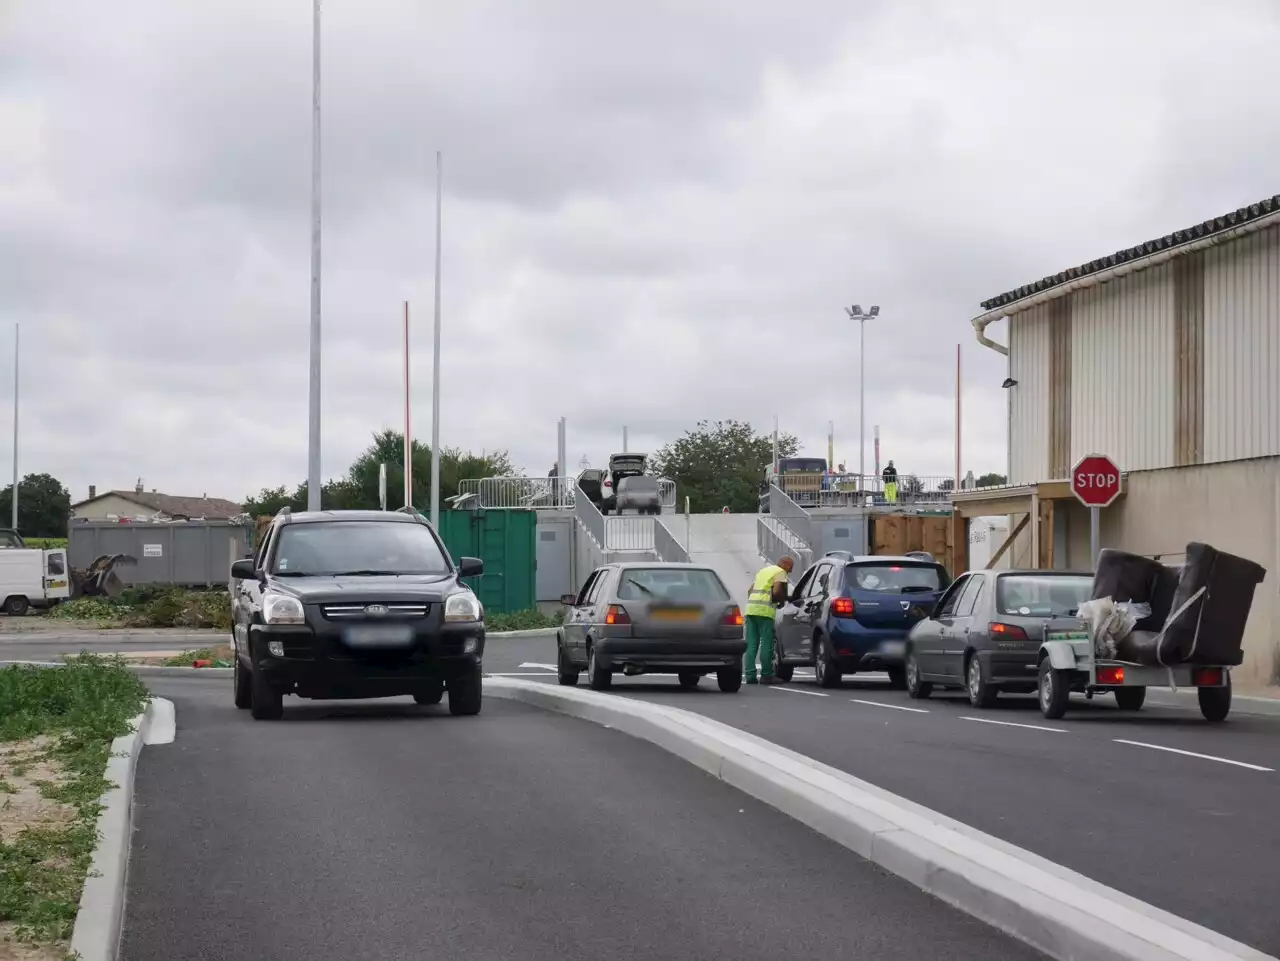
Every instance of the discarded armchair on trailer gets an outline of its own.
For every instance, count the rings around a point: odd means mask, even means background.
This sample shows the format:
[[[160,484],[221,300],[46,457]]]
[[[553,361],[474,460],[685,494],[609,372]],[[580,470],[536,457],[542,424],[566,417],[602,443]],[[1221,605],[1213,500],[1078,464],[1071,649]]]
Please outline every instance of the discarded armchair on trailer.
[[[1146,557],[1110,549],[1100,551],[1092,594],[1093,599],[1109,598],[1117,604],[1128,603],[1149,605],[1151,613],[1137,620],[1132,629],[1115,641],[1116,657],[1123,661],[1151,667],[1171,667],[1179,665],[1237,666],[1243,662],[1243,636],[1256,587],[1264,580],[1266,570],[1252,561],[1217,550],[1210,545],[1194,542],[1187,544],[1184,564],[1172,567]]]

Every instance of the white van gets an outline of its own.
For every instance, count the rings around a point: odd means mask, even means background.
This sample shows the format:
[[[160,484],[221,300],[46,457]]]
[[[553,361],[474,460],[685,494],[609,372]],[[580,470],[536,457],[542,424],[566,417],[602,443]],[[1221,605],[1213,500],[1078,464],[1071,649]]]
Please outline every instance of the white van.
[[[70,571],[65,548],[46,550],[26,548],[9,548],[0,551],[0,611],[11,616],[22,616],[32,607],[48,607],[70,597]]]

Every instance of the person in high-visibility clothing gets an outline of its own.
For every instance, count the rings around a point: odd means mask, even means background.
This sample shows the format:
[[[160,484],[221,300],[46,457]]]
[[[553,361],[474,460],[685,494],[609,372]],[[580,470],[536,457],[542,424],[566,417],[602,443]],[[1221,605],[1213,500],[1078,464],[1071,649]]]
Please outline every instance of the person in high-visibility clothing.
[[[775,608],[785,603],[788,593],[788,576],[794,567],[791,556],[783,556],[777,563],[765,566],[756,575],[749,593],[744,619],[746,646],[743,667],[744,680],[749,684],[757,684],[757,656],[759,660],[759,683],[775,684],[773,660],[775,637]]]

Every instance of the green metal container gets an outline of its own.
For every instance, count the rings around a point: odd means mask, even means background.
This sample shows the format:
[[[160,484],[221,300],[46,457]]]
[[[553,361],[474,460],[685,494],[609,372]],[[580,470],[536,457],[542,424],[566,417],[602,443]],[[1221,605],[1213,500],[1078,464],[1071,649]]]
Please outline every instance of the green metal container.
[[[536,512],[529,510],[448,510],[441,512],[438,532],[455,561],[462,556],[478,557],[485,562],[485,574],[467,580],[488,612],[511,613],[535,608],[536,552]]]

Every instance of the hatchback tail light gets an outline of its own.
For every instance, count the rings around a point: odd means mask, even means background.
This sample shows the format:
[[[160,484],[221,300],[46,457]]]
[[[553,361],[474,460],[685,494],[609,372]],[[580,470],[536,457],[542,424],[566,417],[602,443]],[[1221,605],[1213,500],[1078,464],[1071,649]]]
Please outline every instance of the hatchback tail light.
[[[739,607],[735,605],[731,607],[726,611],[721,620],[721,624],[727,626],[742,626],[744,623],[744,619]]]
[[[830,609],[832,616],[841,617],[853,617],[855,614],[856,606],[853,600],[847,597],[837,597],[832,601]]]
[[[1027,633],[1022,627],[998,622],[989,623],[989,634],[994,640],[1015,641],[1025,641],[1029,639]]]
[[[620,605],[610,605],[606,611],[605,620],[605,625],[627,625],[631,624],[631,619],[625,608]]]

